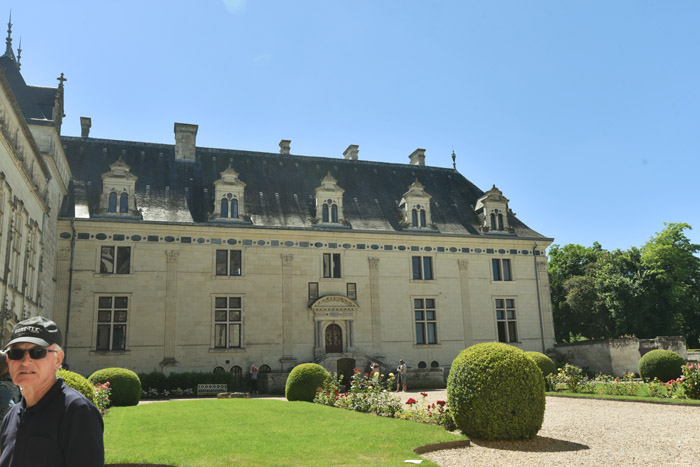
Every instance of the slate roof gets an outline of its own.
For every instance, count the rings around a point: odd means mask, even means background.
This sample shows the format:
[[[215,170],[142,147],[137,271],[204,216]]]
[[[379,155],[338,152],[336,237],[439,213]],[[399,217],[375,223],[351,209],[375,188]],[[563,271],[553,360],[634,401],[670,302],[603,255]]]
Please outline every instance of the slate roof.
[[[31,86],[27,85],[19,70],[15,61],[6,54],[0,57],[0,66],[9,84],[26,121],[31,124],[53,124],[53,111],[56,95],[58,88]]]
[[[195,162],[176,161],[174,145],[62,136],[62,144],[74,178],[62,208],[61,217],[68,218],[95,217],[102,192],[102,174],[110,170],[109,166],[121,157],[131,167],[130,172],[138,177],[136,184],[136,204],[145,221],[183,223],[205,223],[228,227],[251,227],[297,229],[332,229],[314,225],[315,209],[314,191],[329,171],[345,191],[343,196],[344,216],[349,225],[339,227],[356,231],[397,232],[417,232],[401,226],[401,215],[398,204],[411,183],[418,179],[431,196],[431,216],[439,234],[486,236],[478,228],[480,223],[473,207],[484,193],[454,169],[354,160],[196,147]],[[239,175],[239,179],[245,183],[245,211],[250,217],[251,223],[238,224],[208,221],[214,205],[214,182],[230,164]],[[515,231],[508,236],[544,238],[511,215],[508,219]],[[130,222],[142,222],[131,218],[124,220]]]

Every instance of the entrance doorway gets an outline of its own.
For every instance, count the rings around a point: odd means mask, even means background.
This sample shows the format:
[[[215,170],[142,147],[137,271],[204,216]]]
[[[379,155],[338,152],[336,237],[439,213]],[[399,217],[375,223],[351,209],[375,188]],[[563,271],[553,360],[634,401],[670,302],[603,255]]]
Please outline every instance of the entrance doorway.
[[[340,326],[336,324],[331,324],[327,326],[325,333],[325,353],[343,353],[343,348],[342,331]]]
[[[339,378],[341,378],[341,386],[343,386],[345,391],[349,391],[350,386],[356,363],[355,359],[349,358],[340,358],[337,363],[337,373]]]

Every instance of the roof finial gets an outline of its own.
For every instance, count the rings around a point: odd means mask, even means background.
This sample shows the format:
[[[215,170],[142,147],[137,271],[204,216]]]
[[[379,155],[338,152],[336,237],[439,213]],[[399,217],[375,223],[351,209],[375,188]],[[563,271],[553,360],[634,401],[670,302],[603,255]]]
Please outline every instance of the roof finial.
[[[64,73],[62,72],[60,76],[56,79],[60,82],[59,87],[59,88],[63,88],[63,83],[68,80],[65,78],[64,77]]]
[[[20,64],[21,56],[21,50],[22,52],[21,45],[22,41],[20,36],[18,51],[17,56],[17,63],[18,69],[21,69],[21,62]]]
[[[6,50],[4,55],[9,57],[15,61],[16,61],[12,49],[12,45],[11,30],[12,26],[11,19],[11,10],[10,13],[8,24],[8,31],[7,29],[8,34],[6,40]]]
[[[453,167],[456,171],[456,155],[453,146],[452,153]]]

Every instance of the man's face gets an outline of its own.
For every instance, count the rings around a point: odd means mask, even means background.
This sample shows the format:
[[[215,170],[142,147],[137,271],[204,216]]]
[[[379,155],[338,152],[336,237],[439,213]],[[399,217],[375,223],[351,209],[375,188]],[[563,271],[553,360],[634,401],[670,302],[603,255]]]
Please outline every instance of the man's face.
[[[47,352],[47,355],[41,359],[32,359],[26,351],[21,360],[12,360],[8,358],[7,361],[12,379],[15,384],[24,388],[38,388],[52,385],[55,380],[56,371],[61,367],[64,354],[61,350],[60,352]],[[37,347],[41,347],[31,343],[18,343],[12,345],[11,348],[16,349],[29,349]],[[52,344],[47,350],[56,350],[56,345]]]

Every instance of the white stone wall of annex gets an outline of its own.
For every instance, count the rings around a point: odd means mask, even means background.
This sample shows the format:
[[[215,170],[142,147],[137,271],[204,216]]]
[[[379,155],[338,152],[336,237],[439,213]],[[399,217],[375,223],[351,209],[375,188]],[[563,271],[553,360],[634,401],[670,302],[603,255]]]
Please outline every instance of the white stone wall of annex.
[[[60,307],[67,311],[69,303],[68,360],[73,370],[85,374],[109,366],[123,366],[138,371],[210,371],[219,365],[227,370],[236,365],[246,370],[250,364],[267,364],[275,371],[282,370],[281,356],[293,357],[299,363],[315,360],[314,312],[309,307],[308,282],[318,282],[319,296],[347,294],[347,283],[357,284],[357,307],[352,317],[353,351],[347,353],[363,358],[381,357],[390,366],[403,357],[412,368],[422,361],[447,366],[461,350],[474,343],[498,340],[494,297],[516,298],[519,343],[514,344],[526,350],[543,350],[532,254],[498,254],[498,250],[532,250],[535,242],[513,238],[452,237],[355,232],[301,231],[85,220],[74,220],[75,232],[89,239],[72,239],[71,221],[61,220],[59,250],[68,253],[74,240],[72,281],[69,272],[71,256],[61,253],[59,289],[71,288]],[[122,294],[129,297],[126,351],[96,351],[96,297],[101,294]],[[242,349],[214,349],[213,297],[230,295],[242,297]],[[416,345],[412,298],[435,298],[439,342],[434,345]],[[131,273],[126,275],[98,274],[100,247],[109,245],[132,246]],[[242,276],[222,277],[214,275],[216,249],[242,250]],[[411,280],[411,256],[431,256],[435,275],[433,280]],[[497,257],[511,259],[514,281],[499,284],[491,279],[491,259]],[[323,278],[323,253],[341,254],[341,278]],[[554,343],[549,295],[541,295],[546,348]],[[113,241],[113,234],[124,234],[125,241]],[[158,235],[159,242],[147,242],[147,235]],[[370,262],[377,264],[377,276],[373,279]],[[548,276],[540,274],[540,292]],[[181,243],[182,236],[191,237],[191,243]],[[166,359],[174,359],[178,364],[169,366]],[[338,318],[346,340],[344,321]],[[142,236],[140,241],[130,240],[133,235]],[[104,241],[96,238],[99,233],[106,235]],[[471,253],[461,253],[461,248],[470,248]],[[225,241],[237,239],[233,247]],[[542,254],[536,261],[547,261]],[[537,247],[544,253],[545,243]],[[372,297],[373,287],[379,292]]]
[[[45,163],[3,74],[0,78],[0,311],[2,315],[3,339],[7,338],[12,327],[18,320],[38,314],[50,315],[54,285],[53,277],[54,245],[55,231],[50,231],[52,216],[56,216],[62,199],[49,168]],[[20,229],[21,235],[12,235],[16,227]]]

